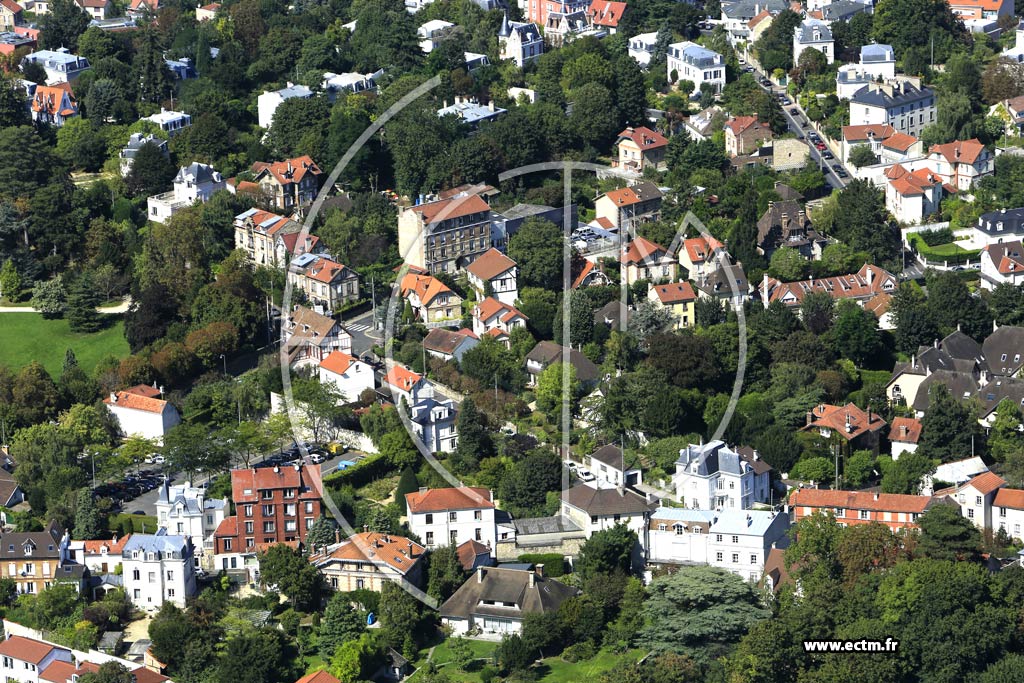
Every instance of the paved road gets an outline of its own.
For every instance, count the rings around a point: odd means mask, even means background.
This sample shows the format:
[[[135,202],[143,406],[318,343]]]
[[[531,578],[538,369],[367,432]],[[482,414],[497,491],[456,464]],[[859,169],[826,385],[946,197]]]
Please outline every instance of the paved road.
[[[127,312],[131,304],[131,297],[125,297],[120,304],[106,307],[98,307],[96,311],[106,314],[121,314]],[[0,313],[37,313],[41,311],[30,306],[8,306],[6,307],[0,307]]]
[[[353,318],[342,320],[343,325],[353,337],[353,355],[358,357],[369,350],[383,339],[383,333],[372,330],[373,318],[373,308],[368,311]]]
[[[798,103],[795,102],[781,107],[790,129],[800,135],[804,136],[804,140],[808,147],[811,161],[819,166],[823,172],[827,181],[832,188],[843,189],[848,181],[839,177],[830,164],[841,163],[835,159],[825,159],[822,155],[810,142],[806,137],[807,133],[814,130],[809,124],[805,127],[799,124],[796,117],[791,114],[789,110],[795,108],[803,121],[810,121]],[[773,85],[765,86],[761,84],[762,88],[766,90],[774,96],[785,93],[785,88]],[[760,79],[767,77],[755,67],[753,73],[760,85]]]

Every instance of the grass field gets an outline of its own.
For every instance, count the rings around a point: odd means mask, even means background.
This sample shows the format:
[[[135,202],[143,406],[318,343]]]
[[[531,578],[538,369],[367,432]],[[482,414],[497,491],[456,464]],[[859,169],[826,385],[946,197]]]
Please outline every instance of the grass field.
[[[33,361],[39,361],[55,379],[59,377],[67,348],[73,348],[81,368],[90,374],[99,360],[111,354],[121,357],[129,355],[129,348],[123,332],[123,324],[120,317],[110,326],[95,334],[72,333],[66,320],[46,320],[40,314],[28,313],[0,313],[0,365],[16,370]]]
[[[558,657],[545,658],[536,668],[539,683],[576,683],[586,681],[596,681],[601,674],[609,670],[619,661],[636,661],[643,655],[643,650],[631,650],[623,654],[617,654],[608,649],[602,649],[591,659],[575,663],[569,663]],[[451,654],[445,641],[435,648],[431,661],[449,676],[454,683],[479,683],[480,679],[479,670],[483,662],[479,662],[468,672],[461,672],[451,662]],[[489,659],[499,643],[494,642],[469,640],[476,658]],[[426,663],[428,650],[422,650],[420,659],[412,663],[418,668]],[[413,683],[420,678],[415,674],[409,680]]]

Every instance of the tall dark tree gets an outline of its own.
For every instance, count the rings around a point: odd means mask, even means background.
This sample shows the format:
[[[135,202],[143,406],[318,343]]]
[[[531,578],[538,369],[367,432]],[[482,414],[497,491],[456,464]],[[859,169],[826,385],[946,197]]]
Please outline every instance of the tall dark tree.
[[[615,82],[615,103],[619,113],[620,119],[623,125],[639,126],[646,122],[646,83],[641,69],[636,61],[627,55],[622,55],[614,62]]]
[[[168,190],[176,172],[174,167],[164,155],[156,144],[147,143],[138,150],[133,160],[131,169],[125,181],[128,192],[134,196],[150,196]]]
[[[526,220],[520,228],[511,238],[508,249],[509,255],[519,266],[519,271],[526,284],[558,291],[562,290],[564,236],[558,226],[549,221],[531,218]]]
[[[484,416],[477,408],[472,398],[466,398],[460,406],[457,421],[458,440],[456,451],[451,458],[458,472],[467,472],[474,471],[480,459],[486,456],[491,452],[492,448]]]
[[[959,459],[981,450],[981,430],[971,410],[956,397],[952,396],[945,385],[937,383],[929,388],[927,410],[922,421],[922,431],[919,452],[926,457],[946,462]]]
[[[961,561],[978,559],[981,542],[981,534],[975,524],[962,515],[959,506],[952,504],[940,504],[932,507],[919,518],[918,523],[921,529],[919,552],[924,556],[932,559]]]
[[[353,607],[351,598],[343,593],[336,593],[327,604],[321,622],[318,636],[320,657],[325,661],[329,661],[336,649],[344,643],[358,638],[366,629],[366,622],[364,617]]]
[[[172,81],[171,76],[163,57],[155,30],[149,29],[144,29],[137,40],[136,53],[133,58],[132,63],[138,87],[138,96],[140,100],[148,102],[158,103],[170,94]]]
[[[898,259],[900,252],[900,238],[890,221],[884,202],[884,195],[869,182],[857,179],[851,182],[840,192],[838,202],[839,208],[833,226],[833,235],[856,251],[864,251],[870,254],[876,263],[886,263]]]
[[[73,52],[77,51],[79,38],[89,27],[91,17],[73,0],[53,0],[50,4],[50,11],[42,17],[40,24],[41,32],[39,42],[41,48],[55,50],[63,47]]]
[[[578,571],[586,578],[601,574],[623,573],[628,574],[632,572],[634,560],[638,546],[637,536],[622,523],[613,527],[596,532],[581,546],[577,567]]]
[[[30,121],[28,110],[25,105],[24,90],[15,82],[11,76],[5,73],[0,73],[0,129],[4,128],[28,125]]]
[[[97,307],[101,302],[99,293],[89,273],[85,273],[70,287],[65,312],[65,316],[71,330],[77,332],[90,333],[98,331],[102,326],[102,314],[97,311]]]

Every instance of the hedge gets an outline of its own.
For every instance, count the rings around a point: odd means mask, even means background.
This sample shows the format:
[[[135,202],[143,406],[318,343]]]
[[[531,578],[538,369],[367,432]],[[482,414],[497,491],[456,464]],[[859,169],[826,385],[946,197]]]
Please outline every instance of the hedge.
[[[967,250],[954,243],[949,243],[933,246],[929,246],[919,234],[911,234],[908,239],[912,247],[927,260],[932,261],[959,264],[971,260],[977,260],[980,255],[980,250]]]
[[[534,564],[544,564],[544,575],[554,578],[563,576],[566,572],[566,565],[564,556],[557,553],[535,553],[533,554],[523,554],[518,557],[519,562]]]
[[[354,465],[344,470],[334,472],[323,477],[323,483],[330,488],[339,489],[347,485],[357,488],[361,487],[392,472],[394,468],[382,454],[373,454],[359,461]]]
[[[111,533],[115,533],[122,534],[126,523],[130,525],[133,533],[145,533],[152,534],[156,532],[157,528],[157,519],[155,516],[120,513],[118,514],[113,514],[108,517],[108,528]]]

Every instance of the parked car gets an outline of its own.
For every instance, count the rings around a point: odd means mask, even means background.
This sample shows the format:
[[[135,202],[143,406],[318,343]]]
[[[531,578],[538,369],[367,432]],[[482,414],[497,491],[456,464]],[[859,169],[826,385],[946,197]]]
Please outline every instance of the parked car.
[[[348,460],[343,460],[338,462],[337,466],[337,470],[344,470],[355,465],[355,462]]]
[[[578,468],[576,472],[576,476],[581,480],[585,482],[589,482],[595,480],[596,478],[588,469],[584,468]]]
[[[822,156],[824,159],[829,160],[834,159],[834,156],[829,150],[825,149],[827,150],[823,151]]]
[[[316,464],[320,464],[326,461],[326,456],[320,453],[315,453],[310,456],[311,463]]]
[[[577,474],[578,468],[578,464],[569,460],[565,460],[567,461],[563,461],[563,465],[573,474]]]
[[[780,98],[781,104],[784,106],[788,106],[792,104],[792,102],[789,97],[784,96]]]

